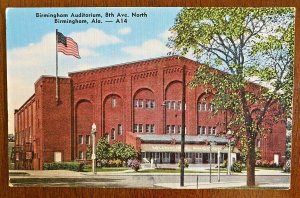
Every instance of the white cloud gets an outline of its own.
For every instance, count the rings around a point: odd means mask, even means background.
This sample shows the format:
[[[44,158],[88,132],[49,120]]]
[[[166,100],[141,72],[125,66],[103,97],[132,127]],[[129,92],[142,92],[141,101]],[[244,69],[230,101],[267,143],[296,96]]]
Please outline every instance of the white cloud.
[[[123,35],[128,34],[132,31],[130,27],[125,27],[127,28],[122,28],[118,30],[118,33]]]
[[[138,57],[137,58],[137,59],[141,59],[141,57],[146,58],[148,58],[156,56],[165,56],[170,50],[163,42],[157,39],[146,40],[145,42],[138,46],[130,46],[122,48],[122,51],[132,56]]]
[[[175,33],[169,30],[167,30],[165,31],[160,34],[159,33],[159,38],[161,38],[163,40],[168,41],[168,38],[172,36],[172,35]]]
[[[84,47],[95,48],[100,46],[112,44],[116,44],[122,42],[119,38],[111,35],[106,34],[105,32],[99,29],[94,28],[90,28],[83,32],[73,32],[67,36],[73,37],[72,38],[79,44],[77,45]]]

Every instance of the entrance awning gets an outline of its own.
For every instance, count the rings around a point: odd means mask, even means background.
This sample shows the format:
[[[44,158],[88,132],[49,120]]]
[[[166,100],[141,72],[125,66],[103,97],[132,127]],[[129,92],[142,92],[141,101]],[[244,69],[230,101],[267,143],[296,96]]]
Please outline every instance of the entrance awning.
[[[180,153],[181,151],[181,145],[179,144],[171,145],[173,144],[142,144],[141,147],[141,152],[175,152]],[[194,153],[192,152],[203,153],[209,153],[210,151],[210,146],[208,145],[185,145],[185,152],[189,152]],[[228,153],[228,147],[223,145],[212,145],[211,150],[213,153],[217,153],[220,150],[221,153]],[[235,153],[239,153],[238,149],[234,148],[233,151]]]

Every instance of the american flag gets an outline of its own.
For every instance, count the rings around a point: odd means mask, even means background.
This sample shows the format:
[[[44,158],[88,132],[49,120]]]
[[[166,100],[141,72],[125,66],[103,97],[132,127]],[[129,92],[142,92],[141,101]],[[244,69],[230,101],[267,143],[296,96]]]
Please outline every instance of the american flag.
[[[78,47],[77,43],[70,37],[68,37],[64,36],[61,32],[57,32],[57,51],[60,52],[64,53],[66,55],[72,55],[76,57],[76,58],[80,58]]]

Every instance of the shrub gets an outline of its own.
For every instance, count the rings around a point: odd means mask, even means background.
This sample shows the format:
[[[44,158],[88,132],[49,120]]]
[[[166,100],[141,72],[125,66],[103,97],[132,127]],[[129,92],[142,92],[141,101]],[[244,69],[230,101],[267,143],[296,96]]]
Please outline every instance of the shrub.
[[[283,171],[286,172],[290,172],[291,170],[291,160],[287,160],[283,168]]]
[[[43,165],[43,169],[46,170],[68,170],[82,172],[84,168],[85,164],[84,163],[72,162],[55,162],[53,163],[44,163]]]
[[[280,166],[275,164],[277,163],[274,163],[274,161],[261,160],[257,160],[255,164],[257,168],[258,167],[264,167],[271,168],[278,167]]]
[[[189,167],[189,164],[187,159],[184,159],[184,167],[187,168]],[[181,159],[178,163],[178,167],[181,167]]]
[[[121,167],[122,165],[122,161],[118,159],[114,160],[109,160],[107,164],[109,167]]]
[[[133,160],[132,160],[129,166],[137,172],[140,168],[140,161],[136,159],[135,159]]]
[[[243,167],[242,166],[241,162],[237,161],[238,162],[234,162],[231,167],[231,171],[236,172],[241,172]]]

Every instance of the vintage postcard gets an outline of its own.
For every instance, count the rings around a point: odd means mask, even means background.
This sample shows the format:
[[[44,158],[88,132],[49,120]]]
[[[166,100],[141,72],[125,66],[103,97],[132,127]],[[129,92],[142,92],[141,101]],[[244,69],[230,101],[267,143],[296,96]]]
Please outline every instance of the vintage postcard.
[[[235,188],[265,188],[286,189],[290,188],[292,109],[294,58],[294,32],[295,8],[213,8],[115,7],[109,8],[6,8],[9,135],[9,169],[10,187],[32,186],[69,187],[152,188],[185,189]]]

